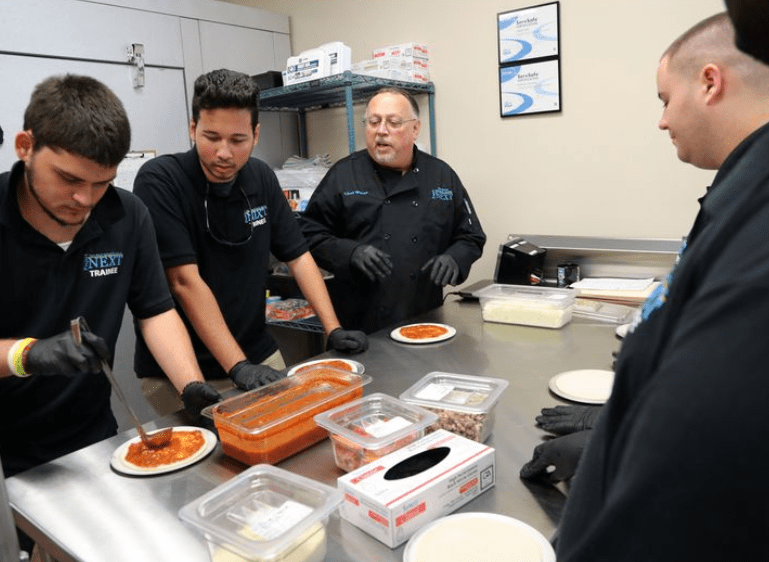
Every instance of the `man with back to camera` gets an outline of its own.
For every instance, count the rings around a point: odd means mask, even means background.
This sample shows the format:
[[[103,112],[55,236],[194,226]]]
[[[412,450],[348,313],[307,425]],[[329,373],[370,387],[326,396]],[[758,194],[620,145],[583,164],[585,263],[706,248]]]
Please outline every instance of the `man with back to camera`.
[[[336,275],[331,291],[335,307],[344,324],[369,333],[443,304],[443,286],[459,284],[467,278],[472,264],[481,256],[486,237],[466,191],[456,173],[445,163],[415,147],[421,124],[418,105],[409,92],[394,88],[379,90],[368,103],[365,120],[367,148],[343,158],[330,169],[313,194],[301,219],[303,232],[309,240],[313,255],[320,265]]]
[[[209,382],[223,392],[232,388],[252,389],[278,379],[285,364],[276,343],[265,329],[265,299],[270,253],[287,263],[301,290],[323,324],[328,340],[328,348],[353,353],[365,351],[368,338],[361,332],[341,329],[323,280],[273,171],[263,162],[250,156],[259,139],[258,106],[258,87],[248,75],[228,70],[215,70],[197,78],[194,88],[190,134],[195,146],[188,152],[154,158],[141,167],[134,184],[134,192],[146,203],[154,219],[158,243],[171,290],[190,333],[200,366]],[[176,396],[171,392],[141,338],[137,337],[135,369],[142,381],[143,392],[159,414],[178,407]]]
[[[0,452],[5,476],[13,475],[116,434],[117,424],[110,407],[111,385],[102,372],[102,360],[111,363],[126,304],[130,308],[148,344],[179,393],[183,391],[191,412],[196,418],[201,408],[220,399],[218,394],[203,382],[186,330],[175,311],[159,259],[151,219],[144,205],[130,193],[112,186],[117,167],[130,147],[130,123],[120,100],[104,85],[90,77],[70,75],[48,78],[35,87],[24,116],[23,130],[14,137],[18,163],[0,177],[0,286],[3,303],[0,326],[0,368]],[[86,318],[93,331],[84,333],[82,347],[75,346],[69,322],[79,316]],[[22,546],[29,550],[29,542],[23,539]]]
[[[572,478],[581,454],[591,434],[589,430],[594,427],[601,410],[601,406],[560,405],[552,408],[543,408],[540,415],[536,417],[537,425],[559,437],[545,441],[535,448],[532,460],[521,469],[521,476],[525,478],[537,478],[544,476],[555,482]],[[769,0],[725,0],[729,16],[735,29],[735,43],[738,48],[765,63],[769,63]],[[556,470],[548,471],[552,465]]]
[[[660,293],[650,302],[622,345],[617,361],[614,389],[599,419],[572,484],[561,524],[557,548],[559,561],[632,560],[769,560],[769,545],[760,539],[769,523],[766,507],[769,497],[760,479],[769,469],[769,427],[765,419],[765,397],[769,391],[766,374],[769,307],[769,245],[765,244],[769,209],[769,67],[736,49],[728,16],[724,12],[700,22],[674,42],[661,57],[657,75],[658,92],[664,107],[659,127],[669,133],[679,158],[700,168],[719,170],[705,196],[678,262]]]

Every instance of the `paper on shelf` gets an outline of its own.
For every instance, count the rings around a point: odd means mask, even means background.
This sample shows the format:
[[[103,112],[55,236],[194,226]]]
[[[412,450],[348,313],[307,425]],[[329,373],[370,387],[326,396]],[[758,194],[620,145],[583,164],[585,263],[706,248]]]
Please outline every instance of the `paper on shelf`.
[[[571,287],[575,289],[579,289],[603,291],[642,291],[648,288],[654,282],[654,278],[642,279],[608,278],[587,278],[572,284]]]
[[[616,304],[636,306],[644,302],[660,283],[651,279],[630,279],[596,278],[579,281],[570,286],[576,290],[578,298],[593,299]]]

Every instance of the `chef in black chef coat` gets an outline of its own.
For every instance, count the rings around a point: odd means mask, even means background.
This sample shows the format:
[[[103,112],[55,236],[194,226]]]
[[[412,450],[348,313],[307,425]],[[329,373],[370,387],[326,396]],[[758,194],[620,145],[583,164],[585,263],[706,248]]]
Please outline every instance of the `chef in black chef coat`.
[[[421,124],[418,105],[411,94],[399,89],[387,88],[379,91],[368,103],[365,122],[367,148],[342,159],[330,169],[314,193],[301,219],[303,232],[310,242],[311,253],[320,266],[334,273],[335,279],[331,286],[331,296],[340,321],[349,328],[371,332],[442,305],[443,286],[459,284],[467,278],[472,264],[481,256],[486,237],[468,195],[457,174],[444,162],[415,147]]]

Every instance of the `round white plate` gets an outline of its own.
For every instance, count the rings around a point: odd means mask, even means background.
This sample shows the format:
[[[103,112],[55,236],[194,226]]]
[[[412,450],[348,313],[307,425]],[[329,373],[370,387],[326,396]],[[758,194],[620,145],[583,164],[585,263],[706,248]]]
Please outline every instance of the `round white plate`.
[[[474,512],[468,512],[440,518],[428,524],[411,537],[404,550],[403,562],[484,562],[490,560],[508,560],[514,562],[556,562],[555,553],[550,543],[540,532],[528,525],[514,518],[498,514]]]
[[[308,366],[326,363],[330,361],[337,361],[344,362],[352,368],[352,372],[356,374],[364,374],[365,368],[363,364],[357,361],[340,358],[325,358],[327,359],[322,359],[304,362],[294,366],[287,372],[287,376],[292,376],[301,368]]]
[[[192,455],[186,459],[154,468],[149,468],[139,467],[129,463],[125,460],[125,456],[130,445],[140,441],[140,435],[122,444],[114,451],[110,461],[111,467],[120,473],[135,476],[149,476],[161,474],[177,470],[191,465],[201,460],[211,452],[215,447],[218,441],[216,435],[212,432],[204,428],[187,426],[173,427],[174,431],[189,431],[198,430],[202,432],[204,439],[204,443],[202,447]]]
[[[390,336],[394,340],[402,343],[417,344],[425,344],[439,342],[452,338],[456,333],[456,329],[451,326],[443,324],[427,322],[421,322],[423,323],[418,323],[401,326],[391,331]],[[447,332],[440,336],[431,338],[415,339],[408,338],[401,335],[400,331],[402,328],[406,328],[414,326],[420,326],[425,325],[439,326],[447,329]]]
[[[625,338],[631,325],[631,323],[627,323],[625,324],[620,325],[615,329],[615,333],[618,337],[622,338]]]
[[[610,396],[614,379],[614,371],[591,369],[585,369],[561,373],[551,378],[549,382],[549,389],[557,395],[572,401],[590,404],[604,404]]]

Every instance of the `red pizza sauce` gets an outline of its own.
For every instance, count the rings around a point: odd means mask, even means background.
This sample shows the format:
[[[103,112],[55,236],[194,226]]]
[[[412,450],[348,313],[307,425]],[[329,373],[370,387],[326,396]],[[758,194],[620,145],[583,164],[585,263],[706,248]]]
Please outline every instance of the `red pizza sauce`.
[[[404,337],[410,339],[425,339],[438,337],[448,333],[448,329],[442,326],[431,324],[421,324],[417,325],[404,327],[400,329],[400,334]]]
[[[321,366],[334,368],[346,371],[351,372],[353,371],[353,367],[348,363],[344,361],[338,360],[328,360],[301,367],[297,369],[296,373],[300,373],[314,369]]]
[[[171,440],[166,446],[155,449],[148,448],[141,440],[128,446],[125,459],[128,463],[144,468],[155,468],[187,459],[197,452],[205,443],[205,439],[201,431],[197,430],[189,431],[178,431],[174,430],[171,435]]]

